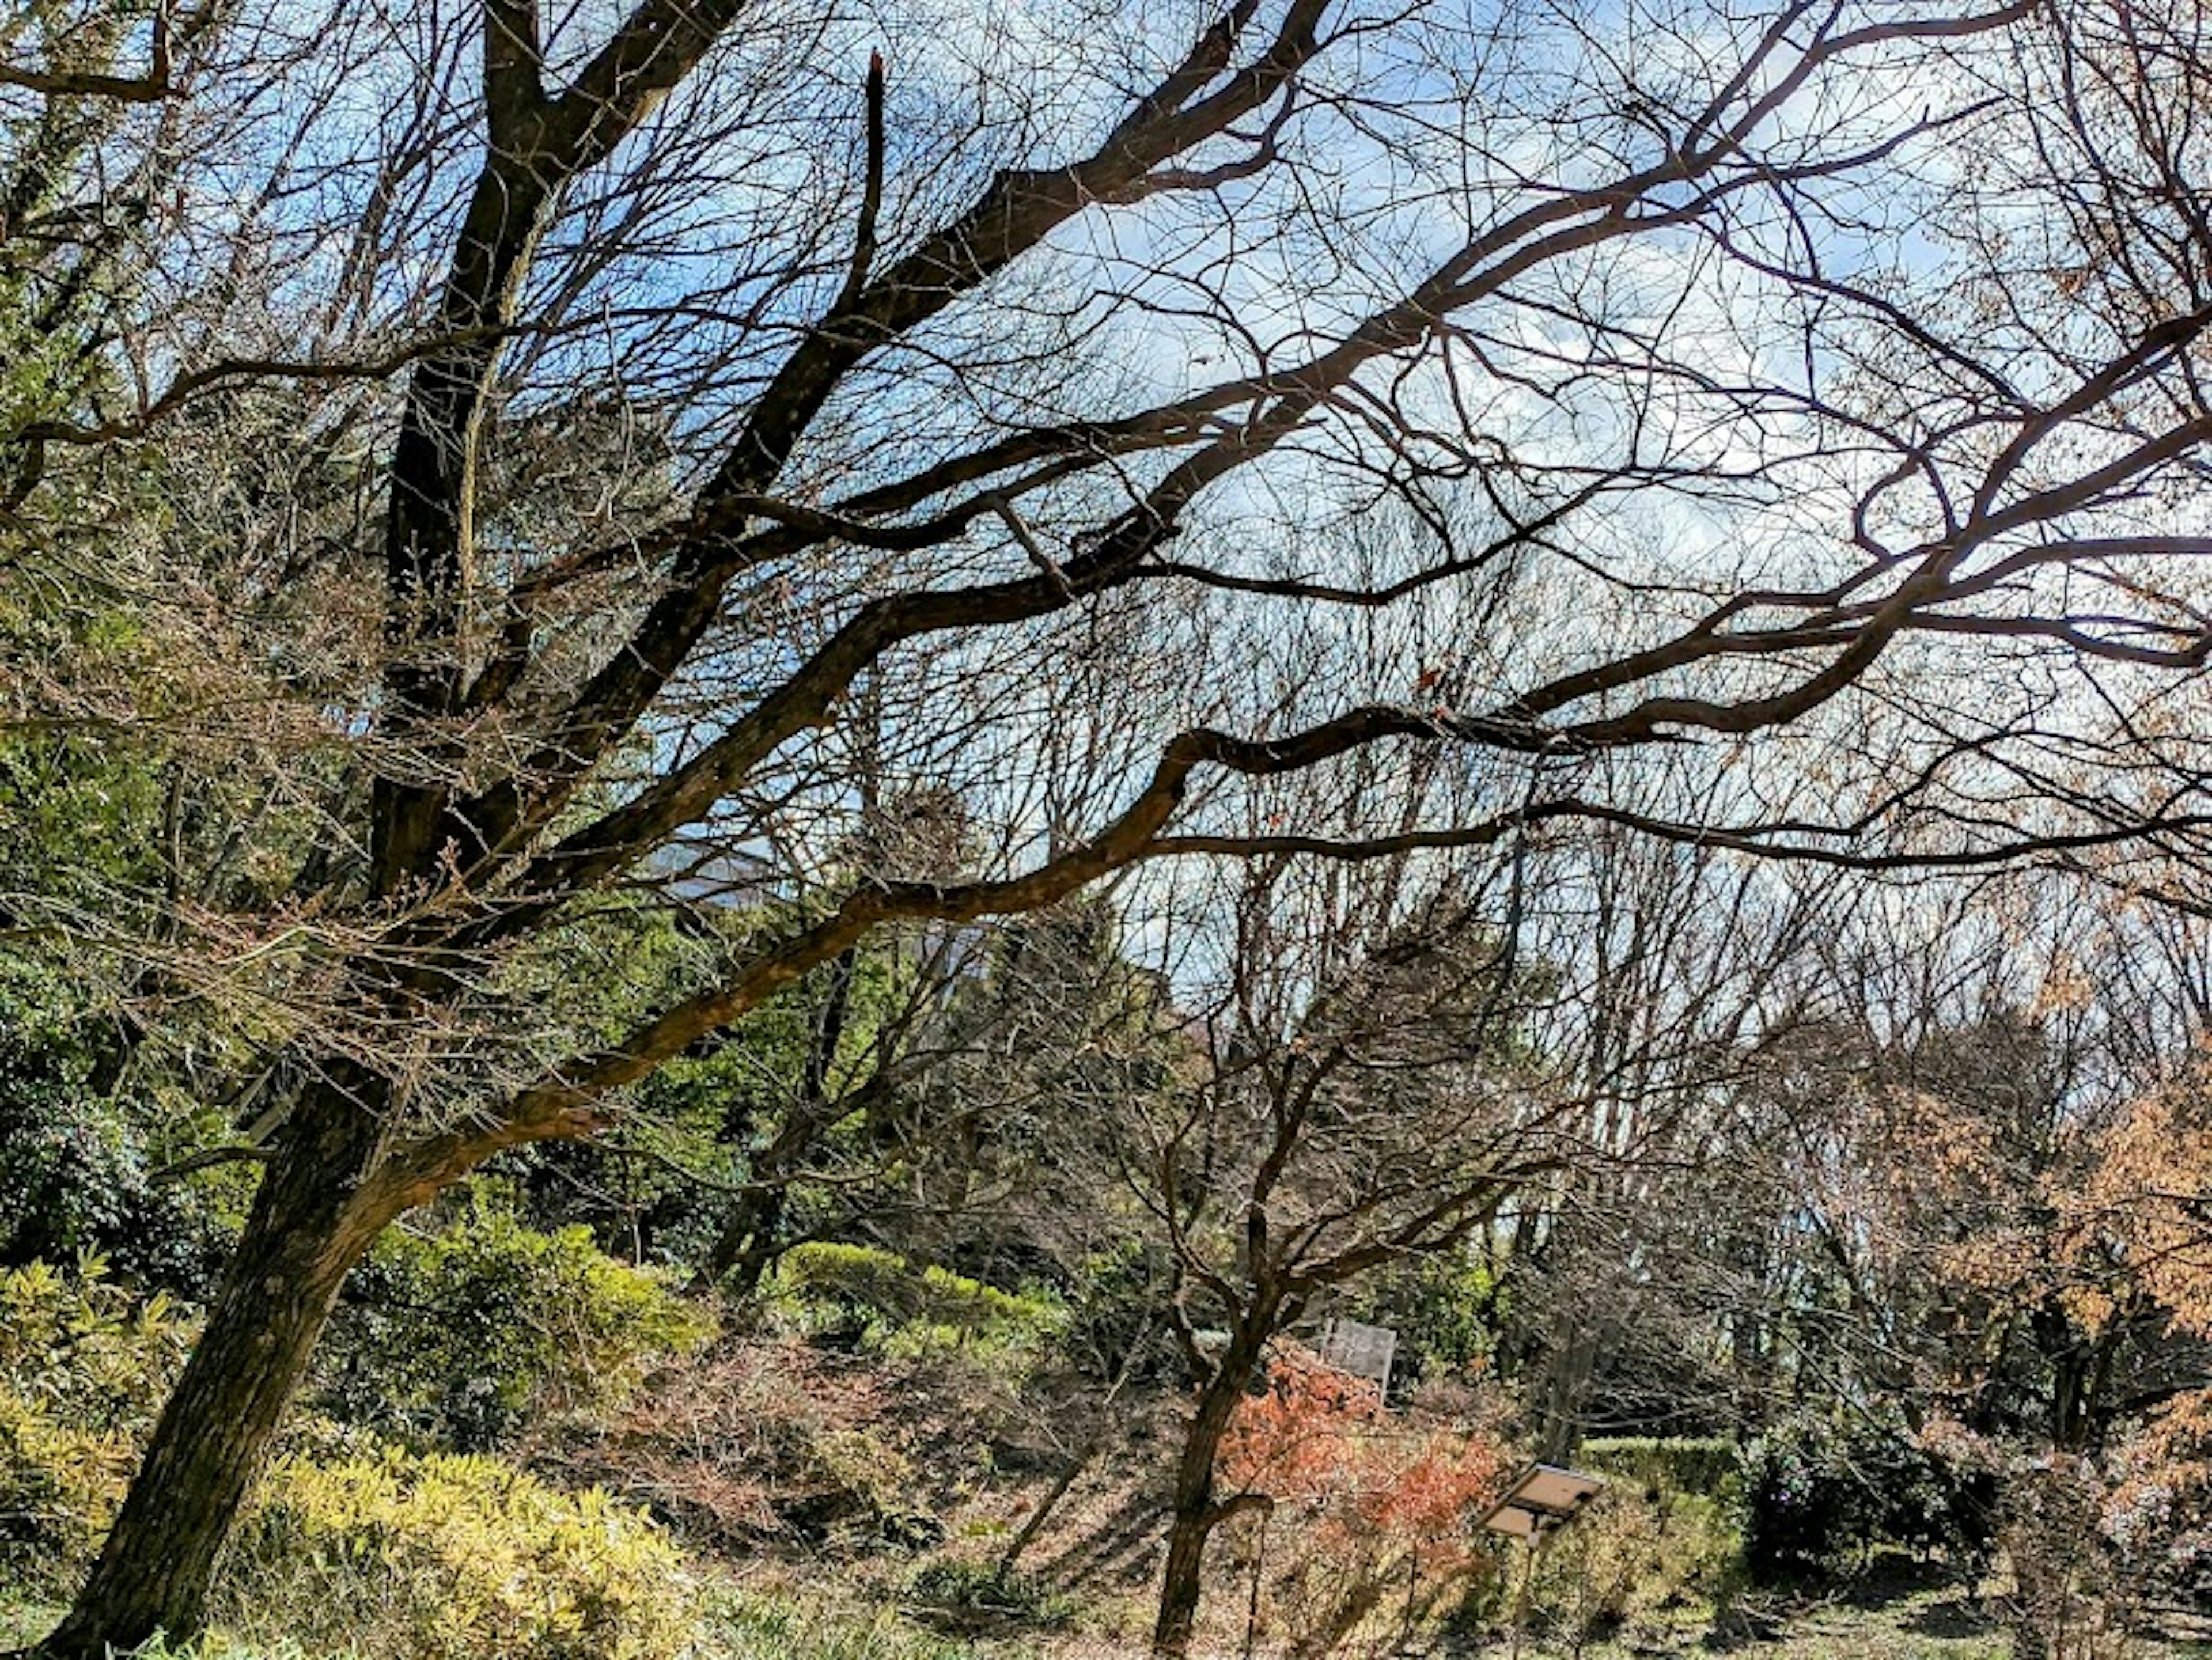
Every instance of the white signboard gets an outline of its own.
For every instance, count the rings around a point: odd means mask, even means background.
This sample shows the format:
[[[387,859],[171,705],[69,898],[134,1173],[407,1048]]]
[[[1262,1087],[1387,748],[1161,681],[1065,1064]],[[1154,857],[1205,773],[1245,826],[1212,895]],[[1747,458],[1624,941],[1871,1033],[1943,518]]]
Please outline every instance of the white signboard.
[[[1387,1395],[1397,1338],[1395,1329],[1334,1316],[1324,1326],[1316,1351],[1329,1365],[1351,1375],[1371,1380]]]

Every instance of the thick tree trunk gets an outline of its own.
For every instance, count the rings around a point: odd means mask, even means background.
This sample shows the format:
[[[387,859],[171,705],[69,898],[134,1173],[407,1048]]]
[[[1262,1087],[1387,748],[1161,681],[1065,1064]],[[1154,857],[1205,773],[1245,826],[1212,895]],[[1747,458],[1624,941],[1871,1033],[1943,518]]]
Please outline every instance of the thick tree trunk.
[[[1154,1655],[1178,1659],[1188,1652],[1201,1596],[1203,1558],[1208,1539],[1224,1515],[1216,1499],[1216,1465],[1220,1444],[1258,1357],[1258,1346],[1233,1341],[1217,1371],[1204,1386],[1185,1436],[1174,1493],[1168,1555],[1152,1644]]]
[[[177,1642],[199,1631],[214,1572],[242,1503],[266,1458],[344,1278],[389,1219],[361,1195],[385,1138],[380,1096],[358,1078],[319,1091],[296,1108],[259,1190],[203,1334],[163,1414],[97,1562],[65,1620],[34,1652],[43,1660],[88,1660],[134,1649],[160,1632]]]

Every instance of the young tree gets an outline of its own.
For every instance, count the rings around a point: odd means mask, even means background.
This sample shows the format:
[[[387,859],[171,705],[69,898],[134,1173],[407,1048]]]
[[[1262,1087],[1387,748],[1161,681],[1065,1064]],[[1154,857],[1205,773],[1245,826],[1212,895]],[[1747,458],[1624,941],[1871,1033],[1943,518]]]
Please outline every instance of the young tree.
[[[2184,8],[2042,8],[2027,0],[1784,0],[1754,11],[1657,0],[1621,12],[1234,0],[1207,15],[1063,1],[1001,29],[900,5],[872,20],[764,0],[652,0],[548,17],[531,0],[180,14],[159,0],[103,36],[5,34],[9,173],[42,179],[37,212],[0,226],[16,272],[88,228],[124,227],[88,346],[100,373],[9,414],[9,575],[81,604],[119,576],[161,648],[126,675],[78,654],[14,678],[15,739],[76,729],[176,756],[187,804],[253,781],[247,839],[181,837],[167,892],[118,893],[112,945],[158,967],[165,996],[215,1000],[290,1079],[280,1123],[236,1147],[263,1175],[204,1334],[88,1581],[45,1652],[74,1657],[196,1628],[213,1562],[346,1274],[386,1223],[507,1148],[596,1134],[653,1069],[886,926],[1037,909],[1140,860],[1389,856],[1609,822],[1662,836],[1852,862],[1986,860],[2193,825],[2195,797],[2086,781],[2148,703],[2137,671],[2197,663],[2203,625],[2159,572],[2202,545],[2166,520],[2212,426],[2194,367],[2209,319],[2190,134],[2159,117],[2197,90]],[[515,993],[679,834],[760,860],[794,922],[714,962],[711,982],[611,1035]],[[980,783],[1002,830],[990,868],[833,882],[854,771],[836,734],[864,683],[880,689],[896,770]],[[1310,772],[1331,789],[1449,746],[1453,811],[1319,834],[1250,812],[1267,780]],[[1914,714],[1906,767],[1858,751],[1859,715],[1884,702]],[[2056,707],[2042,678],[2054,663],[2108,667],[2107,704]],[[1026,760],[1087,755],[1085,782],[1024,800]],[[1346,556],[1338,527],[1388,500],[1410,514]],[[1107,690],[1073,725],[1036,690],[1086,678]],[[1956,708],[1962,644],[1993,672]],[[31,932],[77,926],[31,895]],[[1802,731],[1739,766],[1747,737]]]
[[[1570,1156],[1577,1102],[1548,1098],[1514,1075],[1512,1022],[1497,952],[1456,915],[1358,952],[1344,946],[1302,952],[1276,913],[1282,897],[1264,878],[1243,898],[1237,946],[1218,1007],[1204,1021],[1194,1078],[1164,1096],[1133,1130],[1127,1154],[1133,1186],[1170,1243],[1173,1328],[1200,1385],[1178,1457],[1154,1651],[1175,1656],[1188,1651],[1202,1589],[1203,1555],[1212,1532],[1249,1500],[1216,1491],[1224,1439],[1273,1342],[1328,1291],[1389,1264],[1449,1250],[1487,1221],[1516,1187]]]
[[[1237,896],[1235,941],[1200,1016],[1188,1018],[1198,1050],[1181,1086],[1146,1103],[1130,1133],[1129,1177],[1169,1246],[1175,1329],[1200,1385],[1179,1454],[1156,1650],[1184,1653],[1192,1638],[1208,1536],[1249,1499],[1218,1492],[1223,1439],[1276,1337],[1379,1271],[1449,1257],[1500,1226],[1501,1212],[1542,1213],[1562,1183],[1626,1185],[1668,1153],[1685,1113],[1742,1070],[1760,1035],[1774,969],[1796,941],[1793,927],[1680,927],[1684,882],[1716,879],[1694,856],[1642,861],[1676,879],[1638,885],[1581,860],[1515,855],[1431,875],[1418,866],[1299,873],[1284,863],[1260,866]],[[1624,962],[1595,941],[1598,931],[1644,943]],[[1668,981],[1697,992],[1668,996]]]

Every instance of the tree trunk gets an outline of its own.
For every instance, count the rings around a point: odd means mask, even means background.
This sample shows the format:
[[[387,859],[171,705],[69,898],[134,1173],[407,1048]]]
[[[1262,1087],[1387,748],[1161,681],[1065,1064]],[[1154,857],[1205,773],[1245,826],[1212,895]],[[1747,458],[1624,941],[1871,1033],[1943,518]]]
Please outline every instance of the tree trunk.
[[[1183,1444],[1174,1493],[1167,1561],[1152,1645],[1153,1654],[1178,1660],[1188,1652],[1201,1594],[1203,1556],[1208,1539],[1224,1515],[1215,1499],[1215,1470],[1220,1443],[1243,1393],[1250,1370],[1258,1357],[1257,1345],[1233,1341],[1216,1371],[1203,1387]]]
[[[1051,1515],[1091,1463],[1103,1437],[1096,1433],[1068,1465],[1001,1553],[994,1568],[994,1584],[1003,1586],[1016,1567],[1022,1554],[1035,1540]]]
[[[750,1189],[738,1201],[720,1232],[700,1280],[702,1285],[720,1285],[727,1295],[740,1299],[750,1298],[778,1253],[789,1177],[838,1115],[829,1087],[848,1016],[859,952],[855,946],[842,952],[832,964],[824,1000],[816,1012],[799,1096],[782,1130],[753,1162]]]
[[[161,1632],[177,1643],[198,1633],[220,1554],[307,1366],[342,1281],[390,1217],[360,1195],[385,1140],[382,1091],[358,1075],[319,1088],[295,1109],[259,1189],[203,1333],[164,1411],[94,1567],[63,1623],[33,1651],[43,1660],[86,1660],[135,1649]]]
[[[1571,1462],[1583,1438],[1589,1389],[1599,1357],[1600,1339],[1597,1321],[1585,1314],[1577,1314],[1559,1339],[1540,1383],[1533,1416],[1540,1427],[1535,1454],[1541,1462],[1559,1464]]]
[[[704,1271],[698,1277],[701,1286],[719,1286],[730,1298],[739,1302],[751,1298],[778,1253],[781,1223],[786,1206],[786,1189],[779,1185],[757,1187],[738,1199],[717,1237]]]

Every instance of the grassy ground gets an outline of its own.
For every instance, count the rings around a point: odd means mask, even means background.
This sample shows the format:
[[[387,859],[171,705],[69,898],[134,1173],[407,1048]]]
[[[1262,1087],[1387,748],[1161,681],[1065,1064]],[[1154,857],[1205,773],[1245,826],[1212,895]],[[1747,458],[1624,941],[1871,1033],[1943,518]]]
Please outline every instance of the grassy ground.
[[[1067,1602],[1073,1618],[1063,1629],[968,1625],[913,1603],[907,1577],[866,1576],[819,1562],[805,1575],[789,1564],[757,1558],[744,1576],[702,1564],[690,1642],[672,1656],[639,1656],[639,1660],[1139,1660],[1151,1609],[1151,1584],[1133,1574]],[[2009,1660],[2012,1644],[1996,1617],[1938,1570],[1899,1559],[1883,1559],[1869,1575],[1828,1594],[1742,1594],[1720,1622],[1689,1608],[1607,1639],[1568,1645],[1543,1632],[1443,1632],[1401,1650],[1387,1642],[1346,1642],[1340,1660]],[[2197,1632],[2151,1632],[2118,1649],[2100,1649],[2094,1660],[2212,1660],[2212,1626]],[[63,1610],[0,1584],[0,1654],[42,1637]],[[283,1640],[251,1642],[216,1631],[196,1660],[385,1660],[385,1656],[308,1653]],[[1198,1660],[1246,1660],[1218,1641]]]
[[[2002,1630],[1958,1588],[1930,1585],[1900,1578],[1863,1587],[1850,1594],[1802,1602],[1787,1608],[1751,1602],[1736,1615],[1716,1627],[1704,1622],[1670,1630],[1640,1632],[1631,1640],[1586,1649],[1581,1660],[1617,1660],[1622,1656],[1729,1656],[1736,1660],[2005,1660],[2011,1648]],[[1526,1651],[1551,1660],[1553,1652],[1534,1644]]]
[[[1800,1599],[1790,1604],[1750,1599],[1735,1616],[1716,1627],[1702,1620],[1673,1628],[1639,1631],[1626,1640],[1589,1645],[1576,1654],[1532,1639],[1521,1647],[1522,1660],[2009,1660],[2013,1647],[2002,1625],[1961,1589],[1907,1571],[1878,1576],[1830,1596]],[[2135,1639],[2124,1651],[2126,1660],[2212,1660],[2212,1644],[2174,1634],[2149,1633]],[[1506,1657],[1513,1651],[1510,1638],[1492,1637],[1464,1651],[1468,1655]]]
[[[1716,1629],[1703,1620],[1638,1630],[1623,1638],[1567,1650],[1534,1633],[1516,1645],[1510,1631],[1443,1639],[1399,1657],[1355,1643],[1346,1649],[1343,1660],[1505,1660],[1517,1651],[1521,1660],[2009,1660],[2010,1646],[2002,1630],[1959,1589],[1899,1573],[1866,1582],[1843,1593],[1790,1604],[1750,1602],[1741,1614]],[[705,1600],[696,1646],[666,1660],[1137,1660],[1142,1645],[1092,1632],[1044,1636],[954,1639],[924,1628],[895,1608],[842,1602],[834,1590],[722,1587]],[[0,1652],[33,1641],[58,1618],[61,1610],[0,1590]],[[286,1646],[246,1645],[218,1632],[201,1651],[201,1660],[333,1660]],[[2130,1648],[2126,1660],[2212,1660],[2212,1643],[2151,1634]]]

